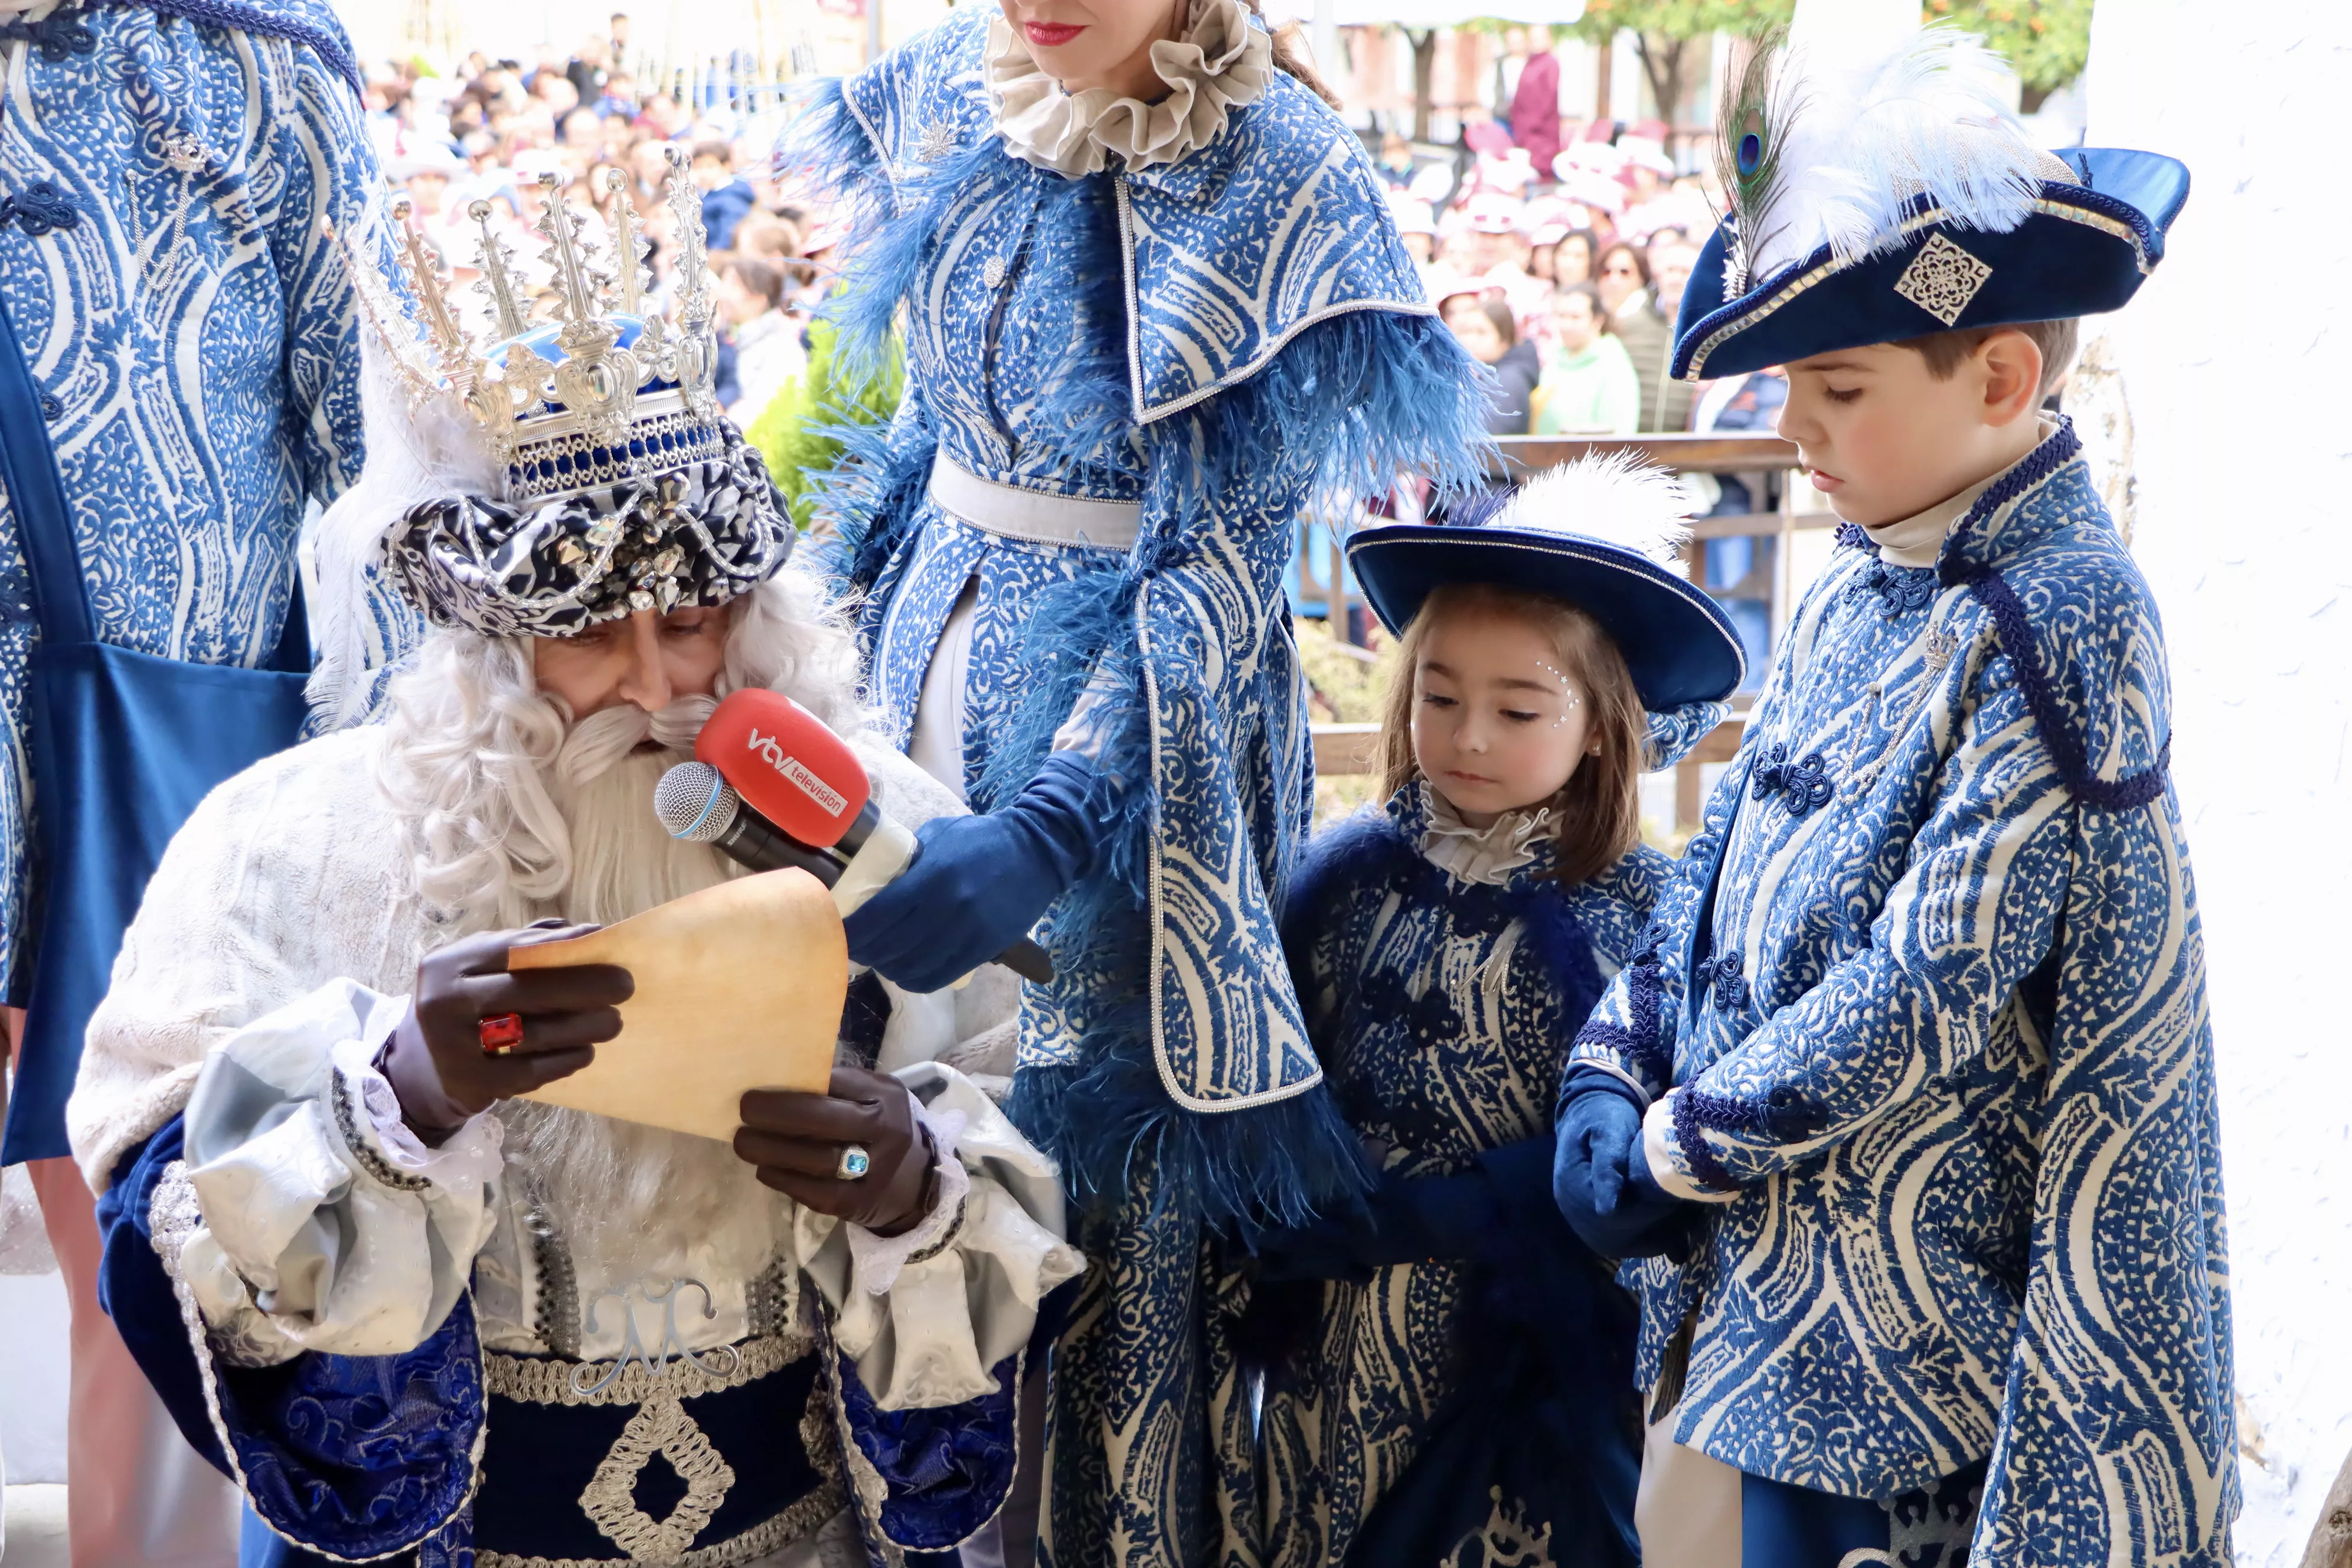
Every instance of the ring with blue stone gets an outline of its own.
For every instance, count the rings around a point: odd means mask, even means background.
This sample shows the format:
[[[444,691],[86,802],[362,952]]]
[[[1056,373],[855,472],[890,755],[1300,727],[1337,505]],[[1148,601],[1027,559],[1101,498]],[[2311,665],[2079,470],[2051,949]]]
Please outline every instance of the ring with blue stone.
[[[836,1180],[855,1181],[864,1178],[871,1169],[872,1163],[869,1152],[860,1144],[852,1143],[843,1146],[837,1162],[835,1173]]]

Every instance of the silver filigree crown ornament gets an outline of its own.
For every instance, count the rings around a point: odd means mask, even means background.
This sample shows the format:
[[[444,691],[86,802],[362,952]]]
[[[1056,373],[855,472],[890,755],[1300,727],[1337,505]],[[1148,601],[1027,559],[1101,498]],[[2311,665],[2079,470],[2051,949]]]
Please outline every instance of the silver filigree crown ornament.
[[[505,471],[507,503],[520,506],[586,494],[728,456],[713,385],[717,355],[713,297],[700,205],[682,149],[667,148],[666,198],[675,217],[678,244],[671,315],[652,308],[645,261],[648,247],[619,169],[609,175],[614,216],[609,231],[563,202],[559,175],[540,175],[543,212],[536,226],[551,283],[533,295],[516,277],[511,250],[490,231],[491,205],[477,200],[467,212],[480,231],[476,258],[497,335],[485,344],[465,328],[436,256],[404,198],[392,203],[399,268],[415,309],[404,302],[384,275],[355,259],[352,268],[362,308],[392,354],[415,408],[432,399],[454,399],[468,413]]]

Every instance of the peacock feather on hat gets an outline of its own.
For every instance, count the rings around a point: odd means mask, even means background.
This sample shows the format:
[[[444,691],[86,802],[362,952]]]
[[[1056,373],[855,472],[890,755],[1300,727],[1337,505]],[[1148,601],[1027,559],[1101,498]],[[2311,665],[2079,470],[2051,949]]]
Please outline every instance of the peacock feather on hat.
[[[2034,147],[2006,106],[2014,94],[2014,72],[1979,39],[1946,23],[1917,30],[1891,48],[1874,35],[1857,41],[1824,31],[1792,47],[1778,30],[1757,41],[1743,68],[1727,76],[1718,106],[1715,164],[1731,205],[1729,290],[1737,294],[1827,247],[1839,266],[1902,246],[1908,220],[1930,210],[1956,226],[2005,234],[2025,220],[2045,179],[2072,177],[2063,162]]]

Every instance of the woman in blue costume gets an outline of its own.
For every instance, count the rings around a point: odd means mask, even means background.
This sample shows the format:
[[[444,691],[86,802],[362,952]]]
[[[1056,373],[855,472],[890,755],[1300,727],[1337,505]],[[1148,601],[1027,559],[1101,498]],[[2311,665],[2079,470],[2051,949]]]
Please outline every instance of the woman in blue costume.
[[[1744,664],[1733,629],[1677,567],[1689,507],[1670,474],[1610,458],[1563,468],[1448,526],[1397,524],[1364,530],[1350,542],[1350,561],[1377,614],[1402,638],[1381,742],[1390,800],[1317,837],[1303,858],[1283,924],[1311,1032],[1341,1107],[1381,1175],[1361,1209],[1259,1238],[1244,1343],[1265,1376],[1256,1472],[1265,1568],[1412,1568],[1507,1563],[1622,1568],[1637,1560],[1633,1524],[1638,1448],[1633,1305],[1552,1203],[1552,1103],[1569,1045],[1612,975],[1639,951],[1668,858],[1639,841],[1639,774],[1675,761],[1719,723]]]
[[[885,730],[982,812],[962,833],[929,832],[919,862],[851,922],[852,955],[917,991],[949,984],[1043,920],[1059,975],[1025,996],[1013,1114],[1063,1165],[1091,1262],[1054,1353],[1041,1560],[1058,1564],[1221,1562],[1240,1547],[1227,1482],[1245,1473],[1246,1410],[1211,1409],[1225,1352],[1207,1244],[1215,1230],[1300,1217],[1361,1182],[1352,1138],[1330,1108],[1276,929],[1290,858],[1311,812],[1306,700],[1281,584],[1299,515],[1319,498],[1385,495],[1403,470],[1459,483],[1475,470],[1484,400],[1475,367],[1433,317],[1361,147],[1236,0],[1179,5],[1105,0],[1087,26],[1040,22],[1009,4],[965,10],[829,93],[790,153],[857,210],[842,315],[844,353],[875,355],[902,315],[909,393],[892,425],[864,438],[828,501]]]

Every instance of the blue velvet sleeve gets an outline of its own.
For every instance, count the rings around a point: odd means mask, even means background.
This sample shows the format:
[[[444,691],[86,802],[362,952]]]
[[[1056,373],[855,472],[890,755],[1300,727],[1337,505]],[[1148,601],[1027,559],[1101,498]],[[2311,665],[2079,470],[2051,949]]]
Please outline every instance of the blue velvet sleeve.
[[[1017,1458],[1017,1392],[1022,1378],[1021,1355],[1009,1356],[994,1368],[997,1390],[972,1401],[935,1408],[885,1412],[877,1407],[849,1357],[836,1352],[843,1411],[859,1454],[888,1487],[877,1521],[886,1538],[899,1547],[919,1552],[940,1552],[966,1539],[994,1517],[1010,1490]]]
[[[278,1535],[302,1548],[345,1559],[365,1559],[425,1545],[445,1552],[466,1530],[486,1417],[480,1353],[470,1299],[463,1297],[440,1329],[410,1352],[382,1358],[305,1353],[275,1366],[240,1369],[217,1363],[189,1322],[153,1241],[154,1198],[183,1156],[183,1122],[177,1118],[123,1159],[97,1208],[103,1245],[99,1299],[191,1445],[239,1482],[255,1511]]]
[[[165,1127],[122,1157],[106,1191],[96,1201],[96,1219],[103,1243],[98,1284],[99,1302],[190,1445],[216,1468],[228,1474],[228,1466],[206,1407],[201,1376],[172,1283],[152,1244],[150,1215],[155,1188],[168,1166],[183,1157],[183,1121],[175,1116]]]

